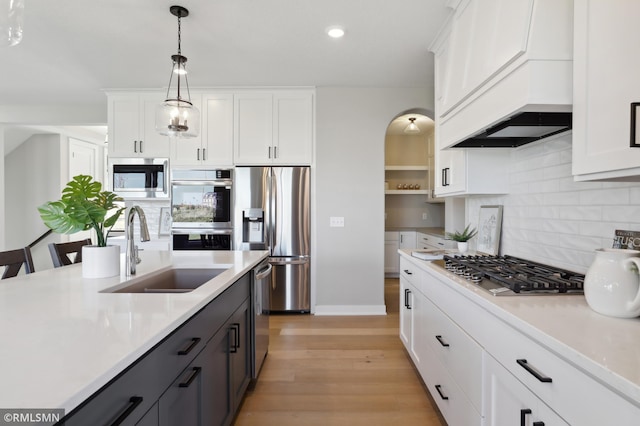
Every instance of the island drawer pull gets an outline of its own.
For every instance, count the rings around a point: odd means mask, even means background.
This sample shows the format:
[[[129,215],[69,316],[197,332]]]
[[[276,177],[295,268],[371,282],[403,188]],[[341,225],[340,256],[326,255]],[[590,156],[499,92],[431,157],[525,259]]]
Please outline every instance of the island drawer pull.
[[[521,415],[520,422],[520,426],[526,426],[526,417],[527,415],[532,413],[532,410],[527,408],[520,410],[520,417]]]
[[[441,385],[435,385],[435,387],[438,393],[443,400],[448,400],[449,398],[449,397],[444,395],[441,390]]]
[[[182,388],[186,388],[190,386],[190,385],[195,379],[199,374],[201,371],[201,367],[193,367],[191,374],[189,376],[186,381],[179,383],[179,385],[178,386]]]
[[[436,335],[435,337],[438,341],[443,347],[448,347],[451,345],[445,342],[444,342],[441,335]]]
[[[109,426],[117,426],[123,423],[126,418],[135,410],[137,406],[141,404],[143,400],[143,397],[138,396],[134,396],[130,398],[126,407],[122,412]]]
[[[547,383],[551,383],[552,382],[552,378],[544,376],[539,372],[535,369],[529,365],[526,359],[516,359],[517,363],[528,372],[541,382]]]
[[[413,274],[410,270],[406,269],[403,271],[408,275],[413,275]]]
[[[178,350],[178,355],[185,356],[183,355],[188,355],[197,345],[201,340],[201,338],[192,338],[190,343],[189,344],[186,348],[179,351]]]

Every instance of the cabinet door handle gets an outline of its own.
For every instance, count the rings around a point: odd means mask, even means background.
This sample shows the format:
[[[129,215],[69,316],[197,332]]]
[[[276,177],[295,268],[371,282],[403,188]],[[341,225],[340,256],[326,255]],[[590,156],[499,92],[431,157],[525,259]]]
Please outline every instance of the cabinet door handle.
[[[268,157],[270,160],[271,156],[271,148],[273,147],[269,146],[268,149]]]
[[[534,368],[529,365],[526,359],[516,359],[517,363],[528,372],[541,382],[547,383],[551,383],[552,382],[552,378],[543,375]]]
[[[186,348],[183,349],[178,351],[178,355],[184,356],[185,355],[189,354],[197,345],[201,340],[201,338],[192,338],[191,342],[189,344]]]
[[[135,410],[137,406],[141,404],[143,400],[143,397],[137,396],[132,396],[129,400],[127,405],[120,415],[109,425],[112,426],[117,426],[123,423],[128,416]]]
[[[520,412],[520,426],[526,426],[525,421],[526,423],[526,417],[527,415],[532,413],[531,409],[521,409]]]
[[[141,139],[139,142],[139,149],[140,153],[143,153],[143,142]]]
[[[237,335],[236,342],[236,349],[240,349],[241,348],[240,329],[240,324],[238,323],[234,323],[233,326],[236,331]]]
[[[441,335],[436,335],[435,337],[438,341],[443,347],[449,347],[450,345],[443,340]]]
[[[231,325],[230,330],[232,333],[233,337],[231,342],[230,343],[230,353],[237,353],[237,349],[240,347],[239,342],[239,324],[235,323]]]
[[[205,161],[206,161],[206,148],[202,148],[202,160]]]
[[[440,396],[443,400],[448,400],[449,398],[449,397],[444,395],[441,390],[441,385],[435,385],[435,388]]]
[[[405,305],[407,309],[412,309],[412,308],[409,301],[409,297],[411,293],[411,290],[407,289],[405,289]]]
[[[134,153],[135,153],[139,152],[137,150],[137,140],[134,140]]]
[[[197,148],[197,161],[201,160],[200,159],[200,148]]]
[[[545,423],[542,421],[537,421],[533,423],[533,426],[545,426]]]
[[[201,371],[201,367],[193,367],[192,371],[188,378],[184,381],[180,383],[179,384],[178,386],[182,388],[186,388],[190,386],[191,384],[200,373]]]
[[[274,146],[273,150],[274,152],[274,159],[278,157],[277,154],[277,146]]]

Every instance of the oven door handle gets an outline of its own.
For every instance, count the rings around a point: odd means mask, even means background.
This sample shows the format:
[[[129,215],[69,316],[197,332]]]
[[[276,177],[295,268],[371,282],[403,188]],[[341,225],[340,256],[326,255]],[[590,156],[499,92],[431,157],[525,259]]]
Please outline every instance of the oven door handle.
[[[277,257],[269,259],[269,263],[276,266],[289,265],[297,265],[309,263],[310,258],[307,256],[299,256],[301,257],[289,258]]]

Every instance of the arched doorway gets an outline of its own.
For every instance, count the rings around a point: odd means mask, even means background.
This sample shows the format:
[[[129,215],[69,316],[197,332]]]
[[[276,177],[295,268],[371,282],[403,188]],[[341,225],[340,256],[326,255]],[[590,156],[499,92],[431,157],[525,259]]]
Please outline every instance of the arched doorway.
[[[435,125],[432,112],[422,109],[414,109],[401,112],[390,123],[385,134],[385,276],[391,277],[398,276],[399,261],[398,248],[416,248],[416,232],[424,228],[444,228],[444,203],[433,196],[434,181],[434,135]]]

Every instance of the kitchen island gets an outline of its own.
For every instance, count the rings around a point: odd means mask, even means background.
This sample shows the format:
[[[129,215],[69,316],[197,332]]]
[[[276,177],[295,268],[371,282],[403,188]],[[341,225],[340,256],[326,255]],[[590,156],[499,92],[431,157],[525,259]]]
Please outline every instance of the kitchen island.
[[[401,339],[447,421],[451,425],[490,425],[517,424],[517,420],[541,421],[548,425],[598,425],[602,424],[637,425],[640,418],[640,318],[622,319],[604,316],[590,310],[583,295],[556,295],[494,296],[470,282],[432,263],[411,257],[411,250],[400,250]]]
[[[197,252],[145,251],[140,253],[142,261],[137,267],[137,275],[128,278],[124,273],[124,257],[121,263],[121,275],[112,278],[96,279],[83,279],[80,264],[35,273],[5,280],[0,283],[0,338],[3,342],[0,351],[0,375],[2,382],[0,389],[0,408],[57,408],[69,413],[141,358],[255,267],[269,254],[265,251],[229,251]],[[124,287],[129,281],[169,268],[222,268],[227,270],[190,292],[176,294],[110,293],[109,289]]]

